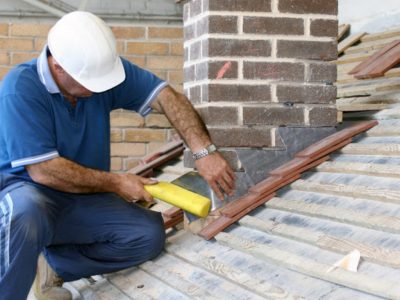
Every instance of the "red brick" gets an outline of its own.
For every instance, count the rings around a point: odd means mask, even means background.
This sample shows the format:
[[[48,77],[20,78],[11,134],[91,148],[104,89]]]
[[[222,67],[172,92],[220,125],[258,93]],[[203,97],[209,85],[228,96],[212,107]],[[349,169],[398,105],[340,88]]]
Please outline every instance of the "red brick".
[[[210,84],[208,85],[204,85],[202,90],[203,96],[202,102],[217,102],[221,101],[228,102],[269,102],[271,99],[271,89],[269,85],[236,85],[214,84]]]
[[[190,61],[197,60],[201,58],[202,56],[202,42],[200,41],[193,43],[190,46]]]
[[[305,103],[309,104],[313,103],[318,104],[324,103],[324,104],[328,103],[332,104],[335,103],[337,93],[336,92],[336,86],[328,85],[299,85],[278,85],[277,90],[277,97],[279,102]]]
[[[189,4],[190,8],[189,7],[190,18],[191,18],[197,15],[202,13],[202,0],[191,0]]]
[[[261,128],[247,127],[237,128],[233,127],[229,128],[213,128],[209,128],[210,135],[214,143],[219,147],[254,147],[259,148],[272,146],[271,137],[271,133],[269,128]]]
[[[243,74],[244,78],[249,79],[273,79],[287,81],[304,81],[304,72],[305,66],[301,63],[295,63],[277,62],[279,63],[271,62],[246,62],[245,60],[243,68]]]
[[[215,57],[216,56],[229,56],[252,57],[267,57],[271,56],[271,45],[269,40],[247,40],[225,39],[209,39],[203,42],[203,56]]]
[[[337,123],[337,110],[336,108],[326,107],[315,107],[310,110],[309,115],[310,125],[313,126],[335,126]]]
[[[197,35],[196,34],[196,24],[192,24],[184,26],[184,40],[190,40],[194,39]]]
[[[238,63],[235,61],[210,61],[202,63],[196,65],[196,71],[195,76],[196,80],[215,79],[219,76],[223,76],[219,79],[225,78],[226,79],[231,79],[238,78]]]
[[[186,82],[190,82],[195,81],[196,77],[195,76],[195,65],[190,65],[192,66],[185,67],[183,71],[184,73],[184,81]],[[201,78],[196,78],[199,79]]]
[[[190,47],[185,47],[184,49],[184,53],[183,57],[185,62],[189,61],[189,52],[190,48],[189,50]]]
[[[283,18],[261,17],[244,17],[243,24],[243,30],[245,33],[262,34],[268,34],[299,35],[304,35],[304,20],[299,18]]]
[[[287,13],[306,14],[322,14],[337,15],[338,11],[338,0],[332,0],[328,1],[324,0],[279,0],[278,8],[279,12]]]
[[[298,58],[303,59],[326,60],[335,60],[337,57],[337,42],[308,41],[298,41],[278,40],[277,45],[277,58]]]
[[[274,125],[279,126],[286,125],[284,126],[297,125],[304,125],[304,112],[303,108],[297,107],[274,107],[262,106],[259,105],[255,106],[247,106],[243,107],[243,121],[245,125]]]
[[[333,84],[337,79],[337,68],[336,64],[332,63],[328,63],[322,62],[324,63],[311,63],[309,67],[308,77],[307,81],[312,82],[323,82],[329,84]]]
[[[311,19],[310,27],[310,31],[311,35],[321,37],[337,37],[338,33],[338,21],[336,20],[316,19],[312,20]]]
[[[186,22],[189,20],[190,16],[190,3],[186,3],[188,4],[184,4],[183,9],[183,21]]]
[[[261,12],[271,12],[271,0],[250,0],[252,1],[246,0],[203,0],[203,4],[204,10],[215,11],[240,11]]]
[[[196,108],[205,123],[208,125],[216,125],[220,126],[235,125],[239,125],[238,107],[222,106],[224,107],[212,106],[208,106],[206,107]]]
[[[198,104],[202,102],[202,87],[201,85],[197,85],[190,88],[190,98],[189,98],[192,104]]]
[[[238,17],[234,16],[216,16],[207,16],[203,18],[198,22],[197,27],[197,31],[196,36],[200,36],[204,34],[212,33],[229,34],[233,34],[238,33]]]

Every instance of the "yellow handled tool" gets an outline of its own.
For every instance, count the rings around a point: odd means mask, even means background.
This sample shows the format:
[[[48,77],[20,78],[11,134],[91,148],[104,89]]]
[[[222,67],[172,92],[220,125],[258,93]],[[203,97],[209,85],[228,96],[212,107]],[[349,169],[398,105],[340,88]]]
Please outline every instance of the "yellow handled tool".
[[[153,197],[169,203],[197,216],[202,217],[206,217],[209,212],[211,203],[210,199],[180,187],[174,184],[167,182],[160,182],[153,185],[145,185],[144,187],[146,191],[150,193]]]

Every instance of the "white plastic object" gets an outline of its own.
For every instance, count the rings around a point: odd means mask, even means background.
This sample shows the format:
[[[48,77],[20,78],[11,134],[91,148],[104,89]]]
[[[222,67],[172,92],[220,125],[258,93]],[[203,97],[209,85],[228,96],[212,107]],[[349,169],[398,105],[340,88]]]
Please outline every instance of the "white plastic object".
[[[102,92],[110,89],[121,83],[125,78],[125,72],[120,58],[117,52],[115,38],[111,30],[103,20],[91,13],[80,11],[74,11],[62,17],[51,29],[48,35],[48,46],[51,53],[56,61],[70,76],[87,89],[93,92]]]

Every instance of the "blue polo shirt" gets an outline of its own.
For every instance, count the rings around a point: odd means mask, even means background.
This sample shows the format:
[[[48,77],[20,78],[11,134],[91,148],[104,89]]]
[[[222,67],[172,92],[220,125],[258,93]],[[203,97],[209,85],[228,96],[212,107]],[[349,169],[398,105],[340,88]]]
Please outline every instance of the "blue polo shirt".
[[[110,169],[110,111],[121,108],[135,111],[144,116],[151,111],[150,104],[167,84],[153,74],[123,59],[122,60],[126,75],[126,80],[119,85],[105,92],[95,93],[90,98],[79,98],[75,107],[61,94],[50,72],[47,60],[47,46],[38,58],[17,66],[7,74],[0,87],[0,173],[7,173],[21,176],[30,179],[24,166],[60,157],[64,157],[86,167],[107,171]]]

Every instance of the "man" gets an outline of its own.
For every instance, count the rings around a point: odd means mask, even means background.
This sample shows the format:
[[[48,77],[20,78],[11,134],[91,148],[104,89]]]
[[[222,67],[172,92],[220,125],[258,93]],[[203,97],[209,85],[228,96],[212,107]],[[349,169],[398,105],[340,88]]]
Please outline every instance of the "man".
[[[194,154],[197,169],[222,200],[223,193],[232,194],[234,187],[234,174],[226,162],[213,146],[205,126],[185,96],[175,91],[159,78],[119,57],[116,52],[115,39],[110,29],[101,19],[87,12],[74,12],[62,17],[49,32],[47,45],[38,59],[18,66],[7,75],[0,90],[0,298],[4,300],[26,299],[28,293],[35,276],[38,257],[39,261],[34,287],[37,299],[72,299],[70,292],[61,287],[63,280],[70,281],[91,275],[112,272],[139,264],[158,255],[162,250],[165,238],[162,219],[159,213],[143,209],[133,202],[140,200],[153,201],[152,197],[142,187],[156,181],[129,174],[115,174],[109,172],[110,159],[109,114],[111,110],[121,108],[133,110],[145,115],[153,109],[164,113],[183,138]]]

